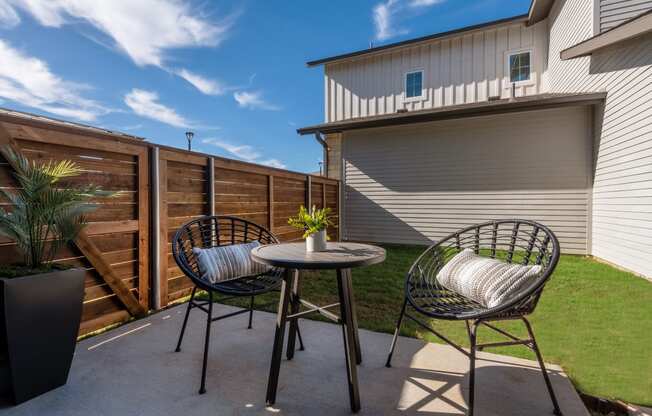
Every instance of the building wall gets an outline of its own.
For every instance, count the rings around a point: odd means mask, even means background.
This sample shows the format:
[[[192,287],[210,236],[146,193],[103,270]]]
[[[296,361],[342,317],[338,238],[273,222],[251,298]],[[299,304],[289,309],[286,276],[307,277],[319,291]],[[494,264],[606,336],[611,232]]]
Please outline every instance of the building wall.
[[[608,91],[608,96],[604,108],[597,117],[592,208],[592,254],[611,262],[649,277],[652,275],[652,33],[601,50],[591,56],[561,61],[559,55],[560,51],[592,36],[593,15],[591,2],[584,0],[558,0],[548,19],[550,42],[548,64],[548,75],[551,92]]]
[[[326,135],[326,140],[328,147],[328,164],[327,177],[335,179],[341,179],[342,173],[342,155],[341,151],[342,145],[342,135],[338,133]]]
[[[348,119],[393,113],[400,109],[411,111],[436,107],[485,101],[491,96],[509,97],[510,85],[506,67],[507,51],[529,49],[533,51],[532,82],[517,88],[516,96],[539,94],[547,89],[543,74],[547,52],[547,31],[544,23],[526,27],[524,23],[511,23],[440,39],[342,62],[325,65],[325,121],[330,122]],[[404,102],[404,77],[406,72],[415,69],[424,69],[425,100],[410,102]]]
[[[596,14],[598,28],[595,33],[605,31],[633,18],[642,13],[652,9],[652,0],[595,0],[597,9]]]
[[[563,252],[587,254],[589,235],[589,214],[592,144],[590,107],[569,107],[560,109],[490,116],[398,127],[357,130],[343,133],[343,154],[345,166],[344,235],[345,239],[410,244],[428,244],[466,226],[495,219],[523,218],[537,220],[550,227],[559,237]]]

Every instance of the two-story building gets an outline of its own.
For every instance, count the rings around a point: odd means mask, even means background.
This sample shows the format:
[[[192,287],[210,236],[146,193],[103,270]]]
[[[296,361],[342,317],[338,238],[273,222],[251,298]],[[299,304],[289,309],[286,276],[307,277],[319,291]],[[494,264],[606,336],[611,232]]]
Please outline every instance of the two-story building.
[[[342,180],[343,239],[398,243],[429,243],[467,225],[491,219],[520,217],[537,220],[551,227],[558,236],[565,253],[589,254],[652,278],[652,0],[533,0],[529,14],[308,62],[309,67],[324,67],[324,123],[299,129],[299,134],[314,134],[324,146],[327,175]]]

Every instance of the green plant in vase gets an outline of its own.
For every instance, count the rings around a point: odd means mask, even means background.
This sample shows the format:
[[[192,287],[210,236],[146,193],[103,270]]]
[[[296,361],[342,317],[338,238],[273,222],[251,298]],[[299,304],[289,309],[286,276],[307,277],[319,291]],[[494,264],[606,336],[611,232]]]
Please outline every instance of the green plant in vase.
[[[301,206],[297,215],[288,219],[288,224],[303,231],[303,238],[306,239],[306,250],[310,252],[326,250],[326,241],[329,239],[326,231],[328,226],[334,225],[330,218],[331,208],[316,209],[314,204],[310,212],[303,206]]]

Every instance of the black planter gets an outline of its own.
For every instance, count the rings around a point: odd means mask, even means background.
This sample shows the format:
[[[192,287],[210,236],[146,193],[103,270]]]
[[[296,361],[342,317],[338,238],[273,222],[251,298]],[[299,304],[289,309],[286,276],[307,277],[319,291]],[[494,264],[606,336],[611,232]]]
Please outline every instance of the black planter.
[[[4,391],[18,404],[65,384],[67,380],[75,348],[80,323],[84,293],[84,270],[72,269],[9,279],[0,279],[0,380],[0,392]]]

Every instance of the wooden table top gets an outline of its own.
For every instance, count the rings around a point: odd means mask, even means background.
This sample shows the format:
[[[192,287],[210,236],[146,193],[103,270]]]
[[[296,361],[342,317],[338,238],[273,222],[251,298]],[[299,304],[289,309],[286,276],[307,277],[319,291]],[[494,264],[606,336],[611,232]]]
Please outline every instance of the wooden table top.
[[[296,269],[345,269],[376,264],[385,260],[386,253],[383,248],[366,244],[343,242],[327,242],[327,251],[306,253],[305,242],[296,243],[286,243],[262,246],[254,248],[251,252],[252,259],[257,262],[277,267]]]

